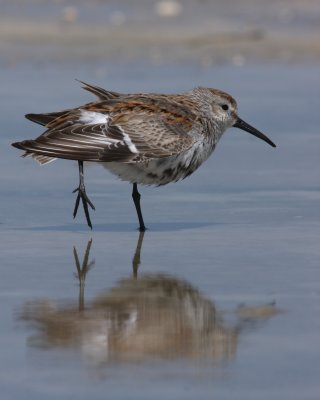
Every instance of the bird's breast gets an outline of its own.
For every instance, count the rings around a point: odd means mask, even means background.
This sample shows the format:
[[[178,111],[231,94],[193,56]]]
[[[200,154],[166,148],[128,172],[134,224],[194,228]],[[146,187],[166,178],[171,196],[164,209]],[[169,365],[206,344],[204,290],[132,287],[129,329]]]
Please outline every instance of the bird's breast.
[[[194,144],[191,148],[186,151],[180,153],[169,157],[157,158],[142,162],[131,162],[127,163],[113,162],[109,162],[103,163],[103,166],[122,180],[145,185],[163,185],[183,179],[192,174],[211,154],[215,147],[214,140],[209,143],[200,141]]]

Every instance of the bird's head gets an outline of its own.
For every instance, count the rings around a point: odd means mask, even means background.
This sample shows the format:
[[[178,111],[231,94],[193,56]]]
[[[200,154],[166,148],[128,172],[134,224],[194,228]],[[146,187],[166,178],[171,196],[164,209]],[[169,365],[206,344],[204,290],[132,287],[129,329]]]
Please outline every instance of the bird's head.
[[[238,115],[237,103],[233,97],[226,93],[217,89],[213,89],[197,88],[203,91],[204,90],[207,92],[206,101],[209,106],[209,111],[212,119],[220,128],[223,131],[231,127],[235,127],[245,131],[263,140],[267,143],[273,147],[277,147],[268,137],[258,130],[241,119]]]

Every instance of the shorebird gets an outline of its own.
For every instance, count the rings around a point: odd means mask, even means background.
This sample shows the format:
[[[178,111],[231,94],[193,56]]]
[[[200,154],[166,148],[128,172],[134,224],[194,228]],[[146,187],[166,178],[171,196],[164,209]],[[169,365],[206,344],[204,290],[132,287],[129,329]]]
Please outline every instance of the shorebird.
[[[23,156],[31,156],[41,164],[45,164],[59,158],[78,161],[79,175],[79,186],[74,190],[77,194],[73,215],[75,219],[81,199],[88,226],[92,229],[88,206],[95,209],[85,190],[83,162],[97,162],[124,181],[129,181],[133,186],[132,195],[139,222],[139,231],[145,231],[145,227],[140,204],[140,196],[137,185],[163,185],[183,179],[190,175],[208,158],[215,148],[220,138],[227,128],[235,127],[245,131],[263,140],[273,147],[277,147],[268,137],[241,119],[237,112],[237,104],[234,98],[228,94],[217,89],[198,87],[181,94],[123,94],[107,90],[81,82],[86,90],[97,96],[98,100],[78,107],[57,112],[41,114],[27,114],[26,118],[46,127],[46,131],[34,140],[26,140],[11,144],[16,148],[24,150]]]

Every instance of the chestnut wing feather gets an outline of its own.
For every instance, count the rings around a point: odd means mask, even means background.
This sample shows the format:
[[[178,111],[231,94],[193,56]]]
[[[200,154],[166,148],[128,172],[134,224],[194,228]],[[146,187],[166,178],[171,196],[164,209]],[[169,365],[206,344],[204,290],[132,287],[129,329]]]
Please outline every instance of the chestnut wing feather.
[[[136,97],[130,96],[116,100],[111,100],[99,103],[90,104],[63,114],[46,125],[49,129],[36,139],[16,143],[12,145],[26,151],[26,155],[40,155],[48,157],[87,161],[104,162],[118,161],[123,162],[139,161],[170,156],[190,148],[194,142],[194,138],[189,133],[196,117],[178,104],[174,106],[162,97],[149,99],[145,96],[140,95]],[[82,113],[94,113],[106,119],[107,123],[83,123]]]

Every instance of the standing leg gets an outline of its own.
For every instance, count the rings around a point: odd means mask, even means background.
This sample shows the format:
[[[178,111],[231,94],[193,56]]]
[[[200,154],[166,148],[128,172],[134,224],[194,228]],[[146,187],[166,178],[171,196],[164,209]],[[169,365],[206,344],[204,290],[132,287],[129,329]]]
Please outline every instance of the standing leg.
[[[140,200],[141,196],[137,188],[137,183],[133,183],[133,187],[132,196],[134,202],[138,217],[140,226],[139,225],[139,230],[140,232],[144,232],[146,229],[145,225],[144,224],[143,218],[140,205]]]
[[[78,161],[79,173],[79,186],[73,192],[73,193],[78,192],[77,198],[75,204],[73,215],[74,219],[76,217],[80,201],[81,198],[82,202],[87,222],[88,226],[92,229],[92,225],[90,217],[88,208],[88,204],[94,210],[96,209],[88,197],[86,193],[84,182],[84,180],[83,161]]]

